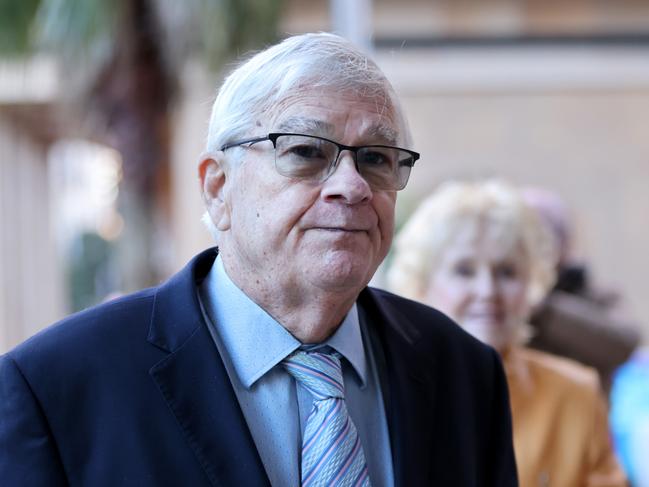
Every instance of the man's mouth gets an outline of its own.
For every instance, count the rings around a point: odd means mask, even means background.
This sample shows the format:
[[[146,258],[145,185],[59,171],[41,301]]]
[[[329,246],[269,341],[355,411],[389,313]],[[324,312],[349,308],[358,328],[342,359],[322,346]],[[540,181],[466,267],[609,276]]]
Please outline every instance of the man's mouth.
[[[367,233],[369,230],[359,228],[345,227],[328,226],[326,227],[312,227],[313,230],[317,230],[335,233],[337,232],[342,233]]]

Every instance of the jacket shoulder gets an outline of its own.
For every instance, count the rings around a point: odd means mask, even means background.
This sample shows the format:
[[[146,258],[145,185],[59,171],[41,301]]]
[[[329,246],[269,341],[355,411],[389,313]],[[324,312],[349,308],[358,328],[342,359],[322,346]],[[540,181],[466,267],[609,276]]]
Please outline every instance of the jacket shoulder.
[[[118,341],[131,339],[134,334],[146,339],[155,296],[155,287],[106,302],[71,315],[49,326],[20,344],[5,354],[19,364],[26,362],[39,362],[46,363],[50,360],[59,362],[68,358],[68,354],[81,350],[87,350],[110,346],[119,347]]]

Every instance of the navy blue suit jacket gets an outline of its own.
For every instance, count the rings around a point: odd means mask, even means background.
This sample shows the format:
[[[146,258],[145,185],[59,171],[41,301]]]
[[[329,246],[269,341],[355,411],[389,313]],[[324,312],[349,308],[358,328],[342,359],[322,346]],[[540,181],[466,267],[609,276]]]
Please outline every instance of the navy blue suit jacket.
[[[200,311],[196,287],[210,269],[216,253],[213,248],[197,256],[187,267],[164,284],[73,315],[33,337],[0,358],[0,483],[4,486],[265,486],[270,485],[226,372]],[[382,377],[397,486],[434,485],[440,487],[487,486],[517,486],[505,376],[496,353],[459,329],[455,324],[433,309],[369,287],[358,298],[360,317],[375,329],[382,345]]]

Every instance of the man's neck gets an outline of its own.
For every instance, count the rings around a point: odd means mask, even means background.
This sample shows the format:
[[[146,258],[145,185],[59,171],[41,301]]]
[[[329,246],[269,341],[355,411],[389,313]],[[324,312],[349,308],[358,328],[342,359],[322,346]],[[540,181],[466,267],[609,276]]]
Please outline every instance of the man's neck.
[[[342,301],[340,297],[333,297],[329,299],[320,295],[304,306],[286,308],[273,301],[267,304],[256,302],[262,307],[297,339],[304,344],[321,343],[331,336],[341,324],[354,303],[356,297]]]
[[[252,300],[269,314],[298,340],[303,343],[319,343],[324,341],[336,331],[353,305],[360,291],[356,289],[326,290],[312,286],[303,286],[299,288],[283,282],[274,275],[274,280],[266,279],[258,274],[253,276],[245,273],[239,273],[232,269],[224,262],[224,269],[234,284],[240,289]]]

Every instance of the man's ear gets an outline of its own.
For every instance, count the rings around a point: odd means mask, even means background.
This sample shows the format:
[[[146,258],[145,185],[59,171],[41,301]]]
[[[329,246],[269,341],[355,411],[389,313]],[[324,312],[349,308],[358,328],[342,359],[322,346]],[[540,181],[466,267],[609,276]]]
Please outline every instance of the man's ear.
[[[216,153],[207,153],[202,155],[198,168],[199,172],[200,185],[202,197],[207,211],[215,226],[220,231],[225,231],[230,228],[231,220],[231,216],[229,204],[226,194],[226,180],[228,172],[223,152],[219,151]]]

